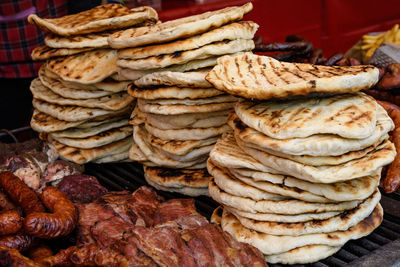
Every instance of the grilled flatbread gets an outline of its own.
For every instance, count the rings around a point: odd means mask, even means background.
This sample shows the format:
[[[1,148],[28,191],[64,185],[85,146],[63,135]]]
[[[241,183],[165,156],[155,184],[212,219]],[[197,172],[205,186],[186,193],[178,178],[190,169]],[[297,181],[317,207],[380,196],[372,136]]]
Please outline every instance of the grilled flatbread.
[[[237,101],[237,98],[233,96],[227,94],[223,94],[218,96],[203,98],[191,99],[187,98],[183,99],[162,99],[150,100],[142,99],[140,100],[144,103],[150,104],[169,105],[180,105],[195,106],[207,104],[220,103],[233,102]]]
[[[131,145],[133,141],[131,136],[126,138],[106,145],[94,148],[88,149],[82,149],[68,146],[58,142],[54,140],[50,140],[51,144],[55,147],[58,153],[60,154],[61,158],[80,164],[83,164],[96,159],[105,157],[113,154],[124,149],[128,149]]]
[[[55,93],[61,96],[66,98],[79,99],[86,99],[97,98],[113,94],[113,92],[106,91],[102,90],[93,90],[77,89],[71,88],[67,86],[54,74],[52,75],[51,71],[47,70],[46,65],[42,65],[39,71],[39,77],[44,86],[51,90]]]
[[[190,113],[197,113],[195,112],[202,113],[211,112],[225,110],[232,108],[235,104],[235,102],[212,103],[208,104],[196,105],[174,104],[166,104],[162,105],[157,103],[147,103],[142,99],[138,99],[137,103],[140,110],[147,113],[151,113],[165,115],[174,115]]]
[[[236,208],[245,211],[253,213],[272,213],[288,215],[293,215],[313,212],[314,213],[350,210],[358,206],[361,201],[351,201],[335,203],[312,203],[299,200],[282,200],[284,201],[260,200],[256,201],[250,198],[237,196],[228,193],[219,188],[213,180],[209,185],[209,192],[211,197],[220,204]]]
[[[71,56],[49,60],[47,63],[47,68],[58,75],[64,80],[86,84],[91,84],[100,82],[117,71],[116,64],[117,56],[115,50],[107,49],[96,49],[96,50]]]
[[[68,56],[77,54],[92,50],[95,48],[52,48],[45,45],[42,46],[39,46],[32,50],[31,56],[32,60],[38,61],[41,60],[46,60],[52,58],[64,56]]]
[[[321,183],[312,183],[289,176],[256,171],[248,169],[234,169],[232,168],[228,170],[234,177],[248,184],[261,189],[283,195],[288,195],[287,188],[297,193],[291,195],[293,198],[302,199],[301,196],[304,191],[317,195],[322,196],[333,201],[342,201],[361,200],[365,199],[372,194],[379,184],[381,169],[378,169],[376,175],[357,178],[342,182],[325,184]]]
[[[113,33],[110,32],[102,32],[98,33],[92,33],[84,35],[66,37],[53,34],[48,34],[45,38],[45,44],[50,47],[55,48],[75,48],[73,49],[82,48],[104,48],[108,47],[107,37]]]
[[[256,232],[245,227],[231,214],[224,210],[221,221],[221,227],[239,241],[248,243],[256,247],[263,253],[267,255],[273,255],[289,251],[296,248],[308,245],[317,245],[342,246],[351,239],[358,239],[369,234],[380,225],[383,219],[383,208],[378,204],[370,216],[363,220],[361,222],[345,231],[336,231],[329,233],[324,233],[305,235],[295,237],[293,236],[279,236]]]
[[[40,100],[33,99],[32,103],[34,107],[38,110],[60,120],[65,121],[75,122],[80,121],[84,121],[105,115],[110,116],[114,115],[119,116],[122,114],[129,113],[132,108],[131,106],[128,106],[123,109],[115,111],[92,108],[88,108],[75,106],[63,106],[44,102]]]
[[[361,159],[355,159],[340,165],[326,166],[320,166],[316,167],[302,164],[291,160],[274,156],[259,150],[247,147],[238,140],[237,141],[239,146],[247,153],[266,166],[276,170],[277,172],[315,183],[333,183],[350,180],[356,178],[372,175],[376,175],[377,170],[386,165],[392,162],[396,154],[396,151],[393,144],[389,140],[379,146],[373,151],[369,153]]]
[[[55,138],[60,138],[64,137],[69,138],[84,138],[96,135],[103,132],[107,131],[111,129],[117,128],[128,125],[128,118],[126,118],[119,120],[115,121],[111,120],[110,122],[107,121],[103,123],[99,122],[96,123],[102,123],[100,124],[95,126],[83,128],[82,127],[78,128],[70,128],[66,130],[62,131],[53,132],[51,135]],[[95,124],[90,122],[88,123],[83,123],[77,126],[87,126],[87,124],[93,124],[91,125]]]
[[[43,85],[39,78],[37,78],[32,81],[30,88],[34,98],[51,103],[60,105],[65,106],[75,106],[93,108],[99,108],[107,110],[114,110],[112,111],[120,110],[130,105],[134,99],[125,92],[117,93],[110,95],[98,98],[88,99],[73,99],[65,98],[55,93]]]
[[[197,15],[186,17],[147,27],[143,27],[135,29],[130,29],[113,34],[109,39],[109,43],[111,47],[120,49],[121,48],[142,46],[147,44],[162,43],[203,33],[213,28],[217,28],[230,22],[241,20],[245,14],[251,11],[253,6],[250,2],[240,7],[230,7]]]
[[[101,164],[104,163],[121,162],[126,160],[130,161],[129,158],[129,153],[127,149],[125,152],[117,153],[119,154],[114,154],[97,159],[91,162]]]
[[[36,109],[34,109],[32,117],[30,123],[32,129],[38,132],[48,132],[61,131],[70,128],[78,126],[78,125],[83,123],[85,121],[65,121],[57,119],[56,118],[51,116]]]
[[[230,130],[229,126],[225,124],[221,126],[216,127],[202,128],[193,128],[173,129],[167,130],[158,128],[147,123],[145,123],[145,127],[148,132],[157,137],[161,139],[168,140],[178,140],[182,141],[191,140],[200,140],[205,139],[223,134],[225,132]]]
[[[315,245],[306,245],[308,246],[299,247],[289,251],[278,254],[270,255],[265,255],[266,262],[273,264],[277,263],[286,264],[303,264],[314,263],[318,261],[326,258],[332,255],[340,250],[341,246],[316,245]]]
[[[204,78],[210,70],[206,69],[204,70],[195,71],[187,72],[174,72],[168,71],[155,73],[146,75],[139,79],[134,82],[135,86],[142,88],[142,87],[165,86],[190,87],[203,88],[209,88],[214,87]]]
[[[369,216],[379,202],[381,196],[377,188],[373,195],[361,203],[356,208],[325,220],[291,223],[272,222],[255,220],[235,215],[235,216],[244,226],[257,232],[275,235],[294,236],[323,233],[328,233],[336,231],[344,231],[357,224]]]
[[[50,135],[52,139],[58,142],[66,145],[72,147],[87,149],[99,147],[112,143],[125,138],[132,135],[132,126],[123,126],[118,128],[113,128],[92,136],[81,138],[75,138],[61,137],[55,136],[51,133]]]
[[[164,44],[159,44],[141,47],[118,50],[118,58],[123,59],[140,59],[155,56],[172,54],[176,52],[191,50],[199,48],[209,44],[225,40],[248,39],[253,39],[255,33],[259,25],[251,21],[241,21],[225,25],[205,33],[188,38]]]
[[[239,177],[243,179],[237,179],[230,173],[228,169],[218,166],[208,159],[207,166],[209,172],[214,176],[214,180],[218,187],[233,195],[250,198],[256,200],[260,200],[264,199],[277,201],[280,200],[286,200],[292,198],[309,202],[326,203],[333,202],[333,201],[318,195],[316,195],[307,191],[291,189],[265,182],[248,182],[253,180],[251,178]]]
[[[167,187],[157,183],[150,179],[145,175],[145,180],[146,178],[147,183],[158,190],[172,192],[178,193],[194,197],[201,196],[201,195],[208,196],[208,188],[204,188],[186,187],[187,186],[179,187]]]
[[[134,81],[143,77],[147,75],[151,75],[156,73],[163,72],[161,73],[168,72],[180,73],[182,72],[193,71],[205,68],[211,67],[216,65],[218,57],[211,57],[203,59],[199,59],[193,60],[183,64],[175,65],[170,66],[165,68],[152,69],[142,70],[135,70],[127,68],[118,68],[118,72],[122,78]]]
[[[151,20],[155,22],[159,19],[157,13],[152,7],[141,7],[130,9],[120,4],[108,4],[95,7],[89,10],[75,14],[53,19],[43,19],[34,14],[30,15],[28,18],[28,22],[36,25],[42,29],[58,35],[67,36],[90,33],[122,28],[142,23],[147,20]]]
[[[128,86],[128,93],[132,96],[136,98],[140,98],[148,100],[169,99],[194,99],[214,97],[224,93],[220,91],[212,88],[192,88],[188,87],[184,88],[173,86],[168,87],[150,88],[140,88],[136,87],[132,84]]]
[[[297,63],[292,63],[280,62],[270,57],[262,56],[258,56],[251,53],[242,53],[234,57],[228,56],[221,57],[217,60],[217,64],[207,76],[207,80],[213,84],[217,89],[222,90],[233,95],[262,100],[266,100],[272,98],[282,98],[313,93],[348,93],[355,92],[372,87],[378,82],[379,71],[376,67],[363,65],[357,66],[325,66]]]
[[[388,133],[395,128],[393,122],[384,109],[379,104],[377,107],[377,121],[373,133],[368,137],[364,139],[351,139],[345,138],[335,135],[330,135],[318,134],[303,138],[280,139],[272,138],[250,127],[249,127],[234,115],[230,116],[228,122],[235,132],[235,135],[247,145],[258,149],[267,151],[271,150],[290,155],[296,155],[300,156],[304,155],[313,156],[340,156],[350,152],[362,150],[379,143],[388,138]]]
[[[167,54],[140,59],[130,60],[132,59],[117,59],[117,66],[123,68],[127,68],[135,70],[144,70],[162,68],[174,65],[184,64],[193,60],[201,59],[245,51],[249,51],[254,49],[254,44],[253,40],[239,39],[229,41],[223,41],[210,44],[201,47],[196,49],[184,51],[179,51],[172,54]]]
[[[191,170],[181,169],[174,169],[159,167],[150,167],[144,166],[144,173],[147,180],[151,180],[156,183],[162,185],[166,187],[180,188],[181,187],[206,188],[208,188],[208,184],[211,178],[206,169]]]
[[[335,212],[315,213],[308,213],[296,215],[285,215],[269,213],[253,213],[242,211],[238,209],[231,207],[225,206],[224,209],[225,209],[237,217],[238,216],[255,220],[286,223],[305,222],[315,220],[322,220],[330,218],[342,213],[339,211]]]
[[[363,93],[347,94],[323,98],[302,99],[282,102],[278,101],[263,101],[261,103],[249,100],[241,101],[235,106],[235,111],[240,120],[250,127],[259,131],[272,138],[281,139],[298,138],[302,138],[317,134],[331,134],[338,135],[344,138],[357,139],[364,139],[368,137],[373,133],[376,124],[377,104],[375,99]]]

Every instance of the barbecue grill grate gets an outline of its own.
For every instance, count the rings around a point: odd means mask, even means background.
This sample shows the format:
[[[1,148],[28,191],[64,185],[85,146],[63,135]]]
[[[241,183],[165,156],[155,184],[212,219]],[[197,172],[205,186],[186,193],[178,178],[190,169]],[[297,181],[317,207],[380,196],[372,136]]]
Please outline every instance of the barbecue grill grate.
[[[389,195],[383,194],[381,203],[385,211],[384,219],[381,225],[370,235],[361,239],[349,241],[339,252],[328,258],[313,264],[305,265],[293,265],[298,267],[305,266],[323,267],[332,266],[381,266],[389,266],[400,260],[400,195],[396,193]],[[127,190],[132,191],[143,185],[147,184],[143,176],[143,170],[141,165],[137,163],[116,163],[112,164],[87,164],[85,173],[96,176],[101,184],[111,190]],[[196,204],[198,211],[205,217],[210,218],[213,211],[219,204],[207,197],[196,197]],[[173,198],[183,198],[188,197],[177,193],[157,191],[159,194],[168,199]],[[275,267],[284,265],[271,264],[268,266]]]

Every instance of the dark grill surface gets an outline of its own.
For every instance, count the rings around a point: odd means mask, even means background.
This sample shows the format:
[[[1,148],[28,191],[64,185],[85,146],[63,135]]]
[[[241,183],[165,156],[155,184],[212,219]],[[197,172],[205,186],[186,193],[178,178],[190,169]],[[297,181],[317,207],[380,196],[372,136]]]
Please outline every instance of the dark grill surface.
[[[382,224],[370,235],[361,239],[349,241],[341,250],[332,256],[319,262],[308,265],[293,265],[296,266],[313,266],[317,267],[336,266],[389,266],[400,262],[400,195],[396,193],[389,195],[383,194],[381,202],[385,212]],[[86,164],[86,173],[97,177],[99,181],[110,190],[127,190],[132,191],[141,186],[147,184],[143,177],[142,165],[135,163],[121,163],[117,164],[104,164],[100,165],[94,164]],[[219,205],[209,197],[196,197],[196,204],[198,211],[203,215],[210,219],[212,211]],[[180,194],[158,191],[158,193],[166,198],[183,198],[187,197]],[[269,266],[277,267],[283,265],[271,264]]]

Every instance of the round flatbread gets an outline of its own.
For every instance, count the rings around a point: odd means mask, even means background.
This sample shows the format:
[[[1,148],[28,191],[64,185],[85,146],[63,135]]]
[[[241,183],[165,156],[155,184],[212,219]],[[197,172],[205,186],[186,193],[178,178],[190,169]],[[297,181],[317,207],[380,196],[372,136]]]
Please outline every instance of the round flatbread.
[[[139,98],[148,100],[169,99],[192,99],[207,98],[216,96],[224,94],[220,91],[212,88],[191,88],[187,87],[185,88],[173,86],[168,87],[150,88],[140,88],[136,87],[132,84],[128,86],[128,93],[135,98]]]
[[[208,184],[211,178],[206,169],[191,170],[183,169],[174,169],[159,167],[150,167],[144,166],[144,174],[147,180],[150,180],[156,183],[165,187],[174,188],[188,187],[197,188],[208,188]]]
[[[348,139],[340,137],[336,135],[322,135],[318,134],[303,138],[296,138],[280,140],[280,139],[271,138],[260,132],[254,129],[249,127],[245,124],[235,115],[230,115],[228,122],[235,132],[234,134],[250,146],[257,146],[259,150],[267,149],[268,151],[273,150],[285,154],[303,156],[301,155],[318,156],[340,156],[350,152],[351,151],[359,151],[378,144],[387,138],[387,134],[395,128],[393,122],[384,109],[379,104],[377,107],[377,120],[373,134],[364,139]],[[335,160],[334,158],[330,160]]]
[[[316,213],[334,211],[340,211],[349,210],[354,208],[362,201],[352,201],[336,203],[313,203],[296,200],[273,201],[269,200],[262,200],[256,201],[252,199],[233,195],[223,191],[212,181],[209,185],[209,192],[211,197],[217,202],[227,206],[234,207],[241,210],[254,213],[273,213],[289,215],[293,215],[313,212]]]

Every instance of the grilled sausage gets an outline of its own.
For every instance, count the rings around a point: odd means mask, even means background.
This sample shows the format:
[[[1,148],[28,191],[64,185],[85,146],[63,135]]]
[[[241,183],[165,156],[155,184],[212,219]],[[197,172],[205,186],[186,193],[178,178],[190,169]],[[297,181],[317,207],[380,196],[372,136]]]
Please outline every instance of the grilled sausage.
[[[392,119],[395,125],[395,128],[392,133],[392,142],[394,143],[397,153],[397,154],[393,162],[389,166],[387,171],[386,176],[383,181],[383,188],[386,193],[391,193],[396,191],[400,186],[400,107],[388,102],[382,101],[377,102],[387,111],[389,115]]]
[[[16,208],[16,207],[10,200],[4,192],[0,191],[0,210],[4,210],[2,211],[9,210],[15,210]]]
[[[10,235],[0,237],[0,246],[6,247],[11,249],[15,249],[19,251],[23,251],[27,250],[32,247],[33,242],[33,238],[30,236],[23,233],[18,233],[20,234]]]
[[[24,228],[27,233],[40,238],[55,238],[68,235],[76,226],[78,219],[78,210],[71,201],[67,198],[66,194],[62,192],[55,187],[46,187],[41,195],[41,199],[44,204],[52,213],[38,212],[32,213],[27,216],[24,221]]]
[[[22,224],[23,220],[18,211],[14,210],[6,210],[8,211],[4,211],[0,212],[0,236],[14,234],[18,232],[22,227]]]
[[[5,247],[1,246],[3,247],[0,247],[0,266],[13,266],[34,267],[40,267],[41,265],[36,263],[32,260],[20,254],[19,251]]]
[[[49,257],[53,255],[53,252],[47,245],[43,244],[39,244],[28,251],[28,257],[34,261],[36,262],[40,262],[44,259]]]
[[[31,189],[22,181],[16,176],[10,172],[6,172],[0,173],[0,185],[11,199],[15,203],[22,208],[25,215],[27,215],[33,212],[44,212],[45,210],[43,206],[35,192]]]
[[[335,64],[345,56],[342,53],[338,52],[334,54],[329,58],[328,59],[325,63],[324,65],[329,66],[331,66]]]

